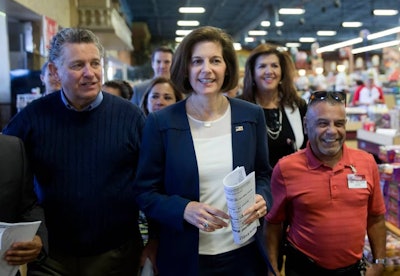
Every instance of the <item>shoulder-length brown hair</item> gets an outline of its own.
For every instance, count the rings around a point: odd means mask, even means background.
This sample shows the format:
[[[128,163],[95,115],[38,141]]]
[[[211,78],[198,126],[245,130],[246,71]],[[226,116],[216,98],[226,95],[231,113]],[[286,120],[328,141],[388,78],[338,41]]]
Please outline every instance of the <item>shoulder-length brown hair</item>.
[[[257,87],[254,78],[254,71],[257,58],[262,55],[275,55],[278,57],[282,73],[281,79],[278,88],[281,99],[281,105],[291,106],[294,110],[295,105],[300,106],[302,102],[300,97],[297,93],[294,82],[295,72],[295,65],[289,53],[276,45],[263,43],[257,46],[250,54],[246,61],[245,68],[245,72],[243,84],[243,93],[241,98],[250,102],[256,103],[256,99]]]
[[[209,26],[205,26],[196,29],[186,36],[179,45],[173,57],[171,68],[171,79],[176,86],[178,90],[185,94],[193,93],[193,89],[189,81],[189,71],[194,45],[200,42],[208,41],[217,43],[221,45],[223,58],[226,64],[227,68],[224,81],[220,92],[231,90],[237,85],[239,77],[237,56],[233,46],[233,42],[230,36],[219,28]]]

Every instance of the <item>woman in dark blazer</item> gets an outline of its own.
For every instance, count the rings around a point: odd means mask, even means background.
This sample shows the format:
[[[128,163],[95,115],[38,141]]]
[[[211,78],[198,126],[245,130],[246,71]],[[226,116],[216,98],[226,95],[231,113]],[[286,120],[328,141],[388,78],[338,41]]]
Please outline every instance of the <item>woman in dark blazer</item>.
[[[189,95],[185,100],[148,115],[143,136],[135,187],[138,192],[137,202],[148,218],[156,222],[156,227],[151,230],[159,239],[156,267],[161,275],[266,275],[269,266],[261,240],[262,226],[248,242],[241,245],[234,244],[222,183],[223,177],[238,166],[243,166],[248,174],[255,171],[256,181],[255,204],[243,212],[248,224],[256,220],[262,220],[272,202],[269,179],[271,169],[269,165],[264,114],[261,108],[256,105],[236,99],[228,99],[222,93],[236,86],[238,78],[238,64],[230,37],[219,29],[211,27],[202,27],[191,32],[181,43],[176,52],[171,69],[171,78],[179,90]]]

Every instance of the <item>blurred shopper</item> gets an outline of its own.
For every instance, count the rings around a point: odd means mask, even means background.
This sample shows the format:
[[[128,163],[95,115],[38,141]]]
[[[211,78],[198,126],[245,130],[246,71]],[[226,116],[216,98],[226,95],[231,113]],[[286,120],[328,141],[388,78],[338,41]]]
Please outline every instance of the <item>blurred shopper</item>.
[[[46,61],[42,66],[41,71],[40,78],[44,87],[45,87],[45,91],[44,91],[43,95],[46,95],[59,90],[61,89],[61,85],[59,81],[56,76],[53,75],[49,70],[48,65],[48,61]]]
[[[132,86],[126,81],[122,80],[109,80],[111,81],[106,81],[102,86],[102,91],[121,97],[125,99],[129,100],[132,98],[133,92]]]
[[[52,39],[49,54],[49,69],[60,81],[62,86],[61,90],[34,101],[14,117],[4,129],[5,134],[19,136],[24,142],[33,168],[39,200],[44,208],[49,236],[49,248],[48,257],[30,269],[30,275],[105,275],[137,275],[143,245],[137,222],[138,212],[132,188],[137,166],[141,135],[145,117],[138,107],[123,99],[101,92],[103,47],[93,32],[84,29],[66,28],[58,32]]]
[[[368,74],[368,75],[365,81],[362,85],[358,86],[355,92],[352,100],[352,104],[355,106],[365,106],[377,104],[383,104],[385,103],[384,99],[384,95],[382,89],[374,83],[374,77],[372,74]]]
[[[151,65],[154,73],[153,78],[159,77],[160,76],[164,77],[168,79],[170,78],[170,69],[173,56],[174,53],[172,49],[166,46],[161,46],[157,48],[152,52],[151,61]],[[132,99],[133,103],[139,106],[146,91],[152,79],[149,79],[137,84],[133,86],[134,92]]]

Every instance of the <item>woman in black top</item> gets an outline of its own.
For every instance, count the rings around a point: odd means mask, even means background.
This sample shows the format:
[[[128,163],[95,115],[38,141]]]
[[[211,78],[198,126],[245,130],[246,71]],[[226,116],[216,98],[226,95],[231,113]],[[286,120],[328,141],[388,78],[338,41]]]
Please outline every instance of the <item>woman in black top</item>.
[[[255,103],[261,106],[264,110],[267,127],[269,152],[269,159],[271,166],[274,166],[281,157],[293,153],[299,149],[305,147],[307,141],[307,137],[304,133],[303,128],[303,121],[307,108],[306,102],[297,94],[294,82],[295,68],[294,64],[288,52],[274,45],[268,44],[261,44],[254,49],[250,54],[246,62],[245,69],[243,92],[239,97],[244,100]]]

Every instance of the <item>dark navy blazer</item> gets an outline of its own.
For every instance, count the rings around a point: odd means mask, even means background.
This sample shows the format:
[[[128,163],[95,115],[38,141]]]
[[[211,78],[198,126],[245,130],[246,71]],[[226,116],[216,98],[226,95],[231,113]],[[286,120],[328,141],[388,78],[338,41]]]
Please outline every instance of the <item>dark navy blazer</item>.
[[[158,222],[159,245],[157,263],[160,275],[198,275],[198,255],[199,229],[183,220],[186,205],[191,201],[199,201],[199,175],[194,147],[185,107],[186,99],[173,105],[156,112],[150,113],[145,124],[135,186],[138,192],[137,202],[148,218]],[[239,166],[244,166],[247,174],[255,170],[256,178],[256,193],[262,195],[267,202],[268,209],[273,204],[270,189],[270,179],[271,169],[268,159],[268,153],[266,127],[263,110],[259,106],[239,99],[229,98],[231,107],[232,135],[233,169]],[[257,237],[262,253],[266,255],[264,245],[261,241],[262,227],[259,227]]]

